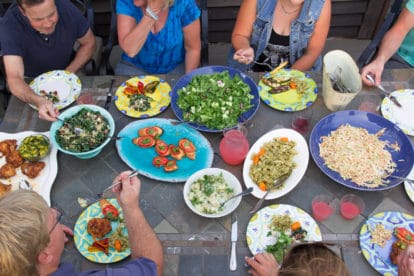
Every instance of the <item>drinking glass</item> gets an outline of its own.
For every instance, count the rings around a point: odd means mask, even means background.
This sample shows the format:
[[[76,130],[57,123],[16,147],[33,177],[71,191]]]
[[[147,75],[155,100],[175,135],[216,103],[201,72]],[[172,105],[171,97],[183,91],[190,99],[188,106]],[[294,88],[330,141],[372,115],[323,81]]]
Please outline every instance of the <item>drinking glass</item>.
[[[303,135],[308,133],[310,131],[311,127],[311,121],[313,113],[312,109],[308,108],[307,109],[294,113],[292,121],[292,128],[297,131]]]
[[[350,220],[356,217],[361,213],[364,211],[365,207],[364,201],[359,196],[352,194],[347,194],[342,197],[340,203],[340,212],[343,218]]]
[[[334,198],[332,196],[326,195],[318,195],[313,198],[312,203],[312,215],[316,221],[323,221],[327,219],[328,217],[332,215],[335,210]]]

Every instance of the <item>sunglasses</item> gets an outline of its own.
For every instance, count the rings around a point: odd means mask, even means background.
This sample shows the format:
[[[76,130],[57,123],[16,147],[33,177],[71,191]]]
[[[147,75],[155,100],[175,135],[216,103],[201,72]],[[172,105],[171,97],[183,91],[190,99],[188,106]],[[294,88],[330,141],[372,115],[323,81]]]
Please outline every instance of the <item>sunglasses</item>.
[[[56,212],[56,221],[55,223],[49,232],[50,235],[56,227],[60,222],[63,216],[63,211],[58,207],[52,207]]]

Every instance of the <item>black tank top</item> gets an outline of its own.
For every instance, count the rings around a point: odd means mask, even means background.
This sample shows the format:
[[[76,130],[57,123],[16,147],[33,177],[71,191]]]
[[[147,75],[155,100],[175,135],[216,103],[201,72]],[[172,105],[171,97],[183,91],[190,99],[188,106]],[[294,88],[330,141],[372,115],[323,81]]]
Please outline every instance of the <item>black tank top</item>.
[[[257,62],[269,64],[273,68],[277,67],[281,63],[285,61],[289,61],[289,50],[290,52],[289,43],[290,36],[279,35],[272,29],[271,37],[270,38],[268,44],[263,52],[257,60]],[[255,64],[252,68],[253,72],[258,72],[271,71],[270,67],[263,65]]]

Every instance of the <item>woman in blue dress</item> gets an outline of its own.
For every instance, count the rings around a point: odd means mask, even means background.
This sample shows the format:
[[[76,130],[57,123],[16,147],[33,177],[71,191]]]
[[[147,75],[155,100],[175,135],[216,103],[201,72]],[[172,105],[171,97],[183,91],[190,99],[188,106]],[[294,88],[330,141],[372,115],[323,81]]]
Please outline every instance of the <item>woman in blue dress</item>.
[[[194,0],[117,0],[116,8],[117,14],[117,27],[119,44],[123,51],[120,63],[115,67],[115,74],[120,75],[134,75],[157,74],[173,73],[180,74],[191,71],[199,66],[201,48],[200,31],[200,20],[199,22],[200,11]]]

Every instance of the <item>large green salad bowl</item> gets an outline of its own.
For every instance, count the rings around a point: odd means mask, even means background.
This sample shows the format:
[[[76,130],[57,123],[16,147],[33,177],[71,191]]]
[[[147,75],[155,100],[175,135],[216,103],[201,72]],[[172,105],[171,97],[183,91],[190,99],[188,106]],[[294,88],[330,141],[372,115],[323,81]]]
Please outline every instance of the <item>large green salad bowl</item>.
[[[60,151],[81,159],[88,159],[97,156],[109,142],[114,134],[115,128],[115,124],[113,118],[109,112],[103,108],[95,105],[78,105],[68,109],[59,115],[58,121],[53,122],[50,129],[50,137],[51,141]]]

